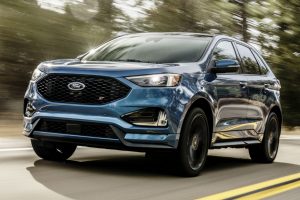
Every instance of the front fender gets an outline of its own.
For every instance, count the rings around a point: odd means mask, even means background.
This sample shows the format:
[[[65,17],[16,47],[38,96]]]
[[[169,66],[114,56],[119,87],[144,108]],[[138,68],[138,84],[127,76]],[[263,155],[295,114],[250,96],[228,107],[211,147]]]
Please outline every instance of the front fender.
[[[189,111],[196,103],[200,101],[204,101],[207,102],[208,105],[213,117],[212,118],[213,122],[212,123],[214,127],[215,121],[215,107],[216,103],[215,102],[208,94],[203,91],[199,91],[201,92],[196,93],[185,106],[184,110],[179,123],[177,132],[179,136],[178,139],[180,136],[181,130],[185,119]]]

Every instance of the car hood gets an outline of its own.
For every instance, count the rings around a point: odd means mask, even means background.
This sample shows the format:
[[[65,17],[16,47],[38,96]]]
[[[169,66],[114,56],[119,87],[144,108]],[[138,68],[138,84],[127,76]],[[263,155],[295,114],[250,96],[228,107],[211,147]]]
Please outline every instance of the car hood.
[[[60,59],[62,60],[57,60],[42,62],[38,67],[40,70],[46,73],[62,73],[83,74],[98,75],[116,77],[132,76],[137,75],[145,74],[166,73],[173,73],[192,72],[195,70],[199,72],[199,69],[201,72],[201,68],[194,63],[178,64],[161,64],[145,63],[123,62],[110,62],[106,61],[98,62],[82,62],[76,59]]]

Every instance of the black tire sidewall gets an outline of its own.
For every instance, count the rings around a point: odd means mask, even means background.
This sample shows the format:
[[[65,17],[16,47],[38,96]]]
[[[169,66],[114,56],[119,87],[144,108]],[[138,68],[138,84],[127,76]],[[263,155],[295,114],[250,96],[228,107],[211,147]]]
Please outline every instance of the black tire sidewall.
[[[200,108],[193,108],[187,115],[186,119],[185,120],[181,131],[179,145],[178,150],[180,165],[181,169],[182,169],[185,176],[197,176],[203,168],[205,164],[206,161],[209,144],[209,128],[207,118],[204,111]],[[189,142],[190,130],[190,125],[195,116],[198,116],[196,115],[201,115],[202,119],[204,120],[206,124],[207,132],[203,138],[204,142],[204,151],[205,151],[203,160],[199,168],[195,170],[191,166],[188,159],[188,155],[189,156],[187,152],[189,147],[188,140]]]
[[[271,112],[269,115],[267,120],[263,138],[262,142],[259,144],[250,146],[249,149],[249,153],[252,160],[256,162],[263,163],[272,163],[275,159],[277,155],[279,146],[279,139],[281,131],[281,123],[278,119],[278,117],[275,112]],[[278,142],[275,156],[273,157],[270,156],[268,149],[268,140],[270,136],[270,123],[273,118],[275,118],[277,122],[278,134]]]
[[[267,160],[267,162],[272,162],[276,157],[278,152],[279,144],[280,130],[280,126],[277,115],[276,114],[272,112],[269,116],[268,119],[266,126],[266,129],[264,134],[263,143],[262,141],[264,153]],[[271,127],[270,126],[270,122],[274,117],[277,123],[278,135],[278,142],[275,156],[272,158],[269,153],[268,148],[268,140],[270,136],[270,131],[269,131]]]
[[[77,146],[75,144],[59,143],[49,142],[32,139],[31,142],[33,149],[38,156],[43,159],[49,160],[62,161],[67,160],[75,151]],[[58,153],[57,149],[59,145],[61,151],[59,152]]]

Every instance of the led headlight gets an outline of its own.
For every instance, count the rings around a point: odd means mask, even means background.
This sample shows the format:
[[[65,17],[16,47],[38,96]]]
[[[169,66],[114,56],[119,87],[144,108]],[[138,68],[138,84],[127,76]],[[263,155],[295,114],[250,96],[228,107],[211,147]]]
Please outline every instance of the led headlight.
[[[38,69],[35,69],[32,75],[31,81],[32,80],[33,81],[39,80],[38,79],[45,75],[45,73],[41,71],[37,68]]]
[[[176,86],[179,84],[181,77],[179,74],[157,74],[153,75],[148,75],[138,76],[126,77],[127,79],[136,84],[143,87],[171,87]]]

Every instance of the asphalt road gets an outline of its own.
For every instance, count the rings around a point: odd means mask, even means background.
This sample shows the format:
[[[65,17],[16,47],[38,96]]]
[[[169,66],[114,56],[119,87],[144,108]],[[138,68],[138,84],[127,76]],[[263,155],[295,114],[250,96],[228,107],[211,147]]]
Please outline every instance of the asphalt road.
[[[191,178],[185,178],[177,176],[174,166],[166,159],[153,159],[145,158],[144,154],[129,152],[89,148],[78,148],[69,161],[60,163],[42,160],[37,157],[31,149],[27,138],[20,136],[13,137],[0,137],[0,199],[103,199],[107,200],[114,199],[130,200],[151,199],[158,199],[165,200],[170,199],[191,200],[226,191],[293,174],[300,173],[300,136],[282,136],[279,153],[275,163],[271,164],[256,164],[251,162],[246,149],[229,149],[213,150],[209,152],[210,155],[205,169],[199,177]],[[268,197],[268,199],[300,199],[300,186],[290,190]]]

